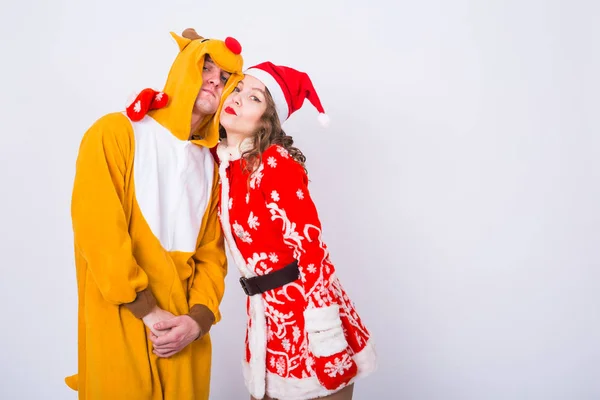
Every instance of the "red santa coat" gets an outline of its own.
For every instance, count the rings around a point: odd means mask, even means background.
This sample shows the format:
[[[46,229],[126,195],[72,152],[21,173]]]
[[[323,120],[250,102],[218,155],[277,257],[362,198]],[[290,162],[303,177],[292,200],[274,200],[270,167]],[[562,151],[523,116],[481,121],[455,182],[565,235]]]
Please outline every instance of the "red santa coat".
[[[327,395],[354,381],[358,377],[365,376],[375,369],[375,350],[367,330],[335,274],[326,245],[321,238],[321,227],[316,208],[307,189],[308,178],[303,168],[279,145],[270,146],[263,154],[261,166],[251,176],[246,172],[238,150],[230,150],[223,141],[216,149],[220,164],[221,194],[220,217],[227,245],[242,276],[247,278],[276,271],[297,260],[300,272],[300,279],[284,286],[249,298],[247,303],[248,319],[244,373],[247,388],[254,397],[261,399],[265,392],[272,397],[282,399],[308,399]]]

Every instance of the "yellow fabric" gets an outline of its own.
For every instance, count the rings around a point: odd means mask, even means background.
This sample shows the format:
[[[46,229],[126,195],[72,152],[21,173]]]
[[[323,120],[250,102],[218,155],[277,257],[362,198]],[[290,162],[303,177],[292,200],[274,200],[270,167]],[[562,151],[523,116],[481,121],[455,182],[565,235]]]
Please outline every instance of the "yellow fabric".
[[[168,80],[163,91],[169,95],[169,105],[165,108],[151,111],[149,115],[174,134],[178,139],[187,140],[190,136],[191,112],[202,83],[202,68],[205,55],[209,54],[215,63],[225,71],[234,72],[225,85],[218,110],[210,120],[203,123],[200,132],[196,132],[205,139],[194,141],[194,143],[211,148],[217,144],[218,138],[219,118],[223,102],[243,77],[242,73],[243,61],[241,55],[235,55],[228,51],[223,41],[212,40],[204,41],[199,39],[193,40],[182,38],[172,32],[172,36],[177,40],[180,49],[180,53],[171,68]]]
[[[71,207],[74,235],[79,304],[78,310],[78,374],[65,378],[68,386],[79,391],[79,399],[176,400],[208,399],[210,378],[211,344],[209,334],[195,341],[173,357],[164,360],[153,355],[146,326],[122,304],[132,302],[139,291],[149,288],[160,307],[177,315],[187,314],[192,305],[204,304],[215,314],[216,322],[220,319],[219,305],[223,295],[226,264],[222,234],[217,218],[218,184],[216,166],[212,195],[202,222],[195,252],[169,252],[163,248],[148,226],[136,201],[133,169],[135,146],[134,130],[128,118],[120,112],[101,117],[85,134],[79,150]],[[209,53],[217,65],[234,74],[225,87],[229,93],[241,78],[242,58],[227,51],[222,41],[188,40],[174,62],[165,87],[171,103],[152,116],[181,140],[189,138],[192,106],[202,83],[201,74],[204,56]],[[206,121],[203,130],[204,140],[194,142],[208,146],[218,141],[218,114]]]

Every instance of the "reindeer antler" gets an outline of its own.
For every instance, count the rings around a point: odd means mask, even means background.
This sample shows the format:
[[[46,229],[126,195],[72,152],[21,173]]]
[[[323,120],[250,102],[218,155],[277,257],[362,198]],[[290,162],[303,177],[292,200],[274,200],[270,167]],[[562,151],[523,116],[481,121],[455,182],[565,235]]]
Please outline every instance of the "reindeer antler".
[[[205,39],[197,33],[194,28],[187,28],[182,32],[182,36],[185,38],[192,40],[199,39]]]

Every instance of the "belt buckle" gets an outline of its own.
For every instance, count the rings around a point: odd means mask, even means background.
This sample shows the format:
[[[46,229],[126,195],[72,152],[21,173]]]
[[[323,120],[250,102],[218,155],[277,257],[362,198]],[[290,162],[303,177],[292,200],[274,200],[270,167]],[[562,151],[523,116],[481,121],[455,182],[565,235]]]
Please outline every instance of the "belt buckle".
[[[239,281],[241,286],[243,290],[247,296],[251,296],[250,295],[247,284],[247,279],[244,277],[240,277]]]

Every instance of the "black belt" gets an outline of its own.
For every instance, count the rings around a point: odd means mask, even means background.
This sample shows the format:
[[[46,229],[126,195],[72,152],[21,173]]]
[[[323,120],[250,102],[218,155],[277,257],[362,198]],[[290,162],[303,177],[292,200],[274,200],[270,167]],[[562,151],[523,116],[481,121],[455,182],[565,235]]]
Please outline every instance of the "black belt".
[[[251,296],[262,293],[280,287],[297,280],[299,277],[298,261],[294,261],[281,269],[268,274],[249,278],[241,277],[239,281],[246,295]]]

